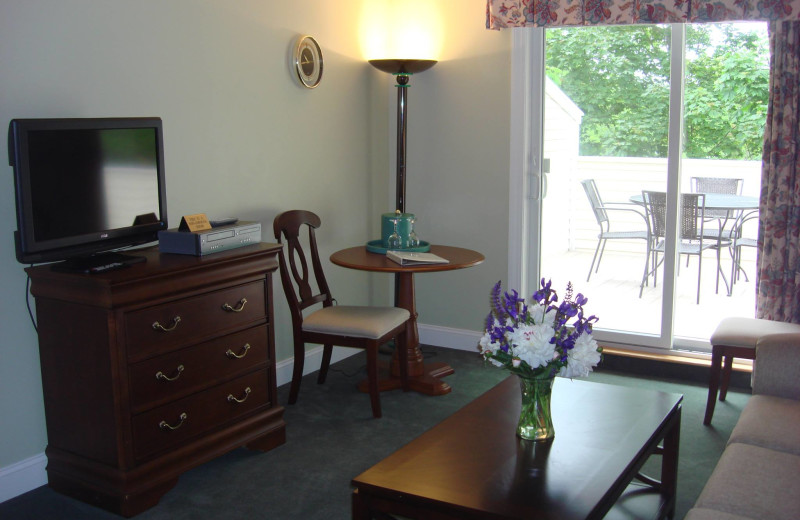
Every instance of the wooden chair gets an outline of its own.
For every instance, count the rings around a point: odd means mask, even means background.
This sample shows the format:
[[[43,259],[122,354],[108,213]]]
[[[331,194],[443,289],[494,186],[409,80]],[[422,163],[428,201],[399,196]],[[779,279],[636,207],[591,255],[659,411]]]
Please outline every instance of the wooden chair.
[[[760,339],[768,335],[790,333],[800,333],[800,325],[791,323],[752,318],[730,317],[722,320],[711,336],[712,356],[707,403],[703,424],[710,426],[712,419],[719,390],[719,401],[725,401],[732,371],[733,358],[749,359],[756,360],[756,347]]]
[[[282,250],[279,256],[281,279],[292,317],[294,345],[294,366],[289,398],[290,405],[296,403],[303,374],[306,343],[323,344],[323,355],[318,377],[318,385],[325,382],[334,345],[366,349],[367,356],[368,384],[373,416],[377,418],[381,417],[381,411],[379,394],[377,357],[379,346],[395,338],[400,364],[402,385],[405,392],[408,388],[406,365],[407,350],[405,346],[407,325],[410,315],[407,310],[395,307],[379,307],[335,305],[322,269],[314,231],[321,226],[321,219],[311,211],[293,210],[282,213],[275,218],[273,225],[275,237],[280,244],[285,239],[286,251]],[[318,291],[315,295],[310,282],[308,260],[301,244],[301,229],[307,225],[311,265]],[[304,311],[318,304],[322,307],[304,316]]]

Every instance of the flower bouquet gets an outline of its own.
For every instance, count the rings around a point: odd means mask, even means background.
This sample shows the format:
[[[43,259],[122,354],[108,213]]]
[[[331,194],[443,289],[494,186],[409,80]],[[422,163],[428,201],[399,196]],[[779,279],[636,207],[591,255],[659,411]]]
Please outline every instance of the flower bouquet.
[[[540,290],[535,291],[529,303],[515,291],[503,293],[501,282],[497,282],[491,292],[491,311],[486,320],[485,332],[480,340],[479,348],[484,359],[519,376],[523,399],[521,415],[517,433],[522,439],[545,440],[554,436],[549,404],[553,380],[556,375],[570,378],[587,376],[600,361],[602,350],[592,336],[592,326],[599,319],[593,315],[586,317],[583,307],[589,300],[580,293],[573,297],[572,285],[568,283],[564,299],[559,304],[557,292],[551,288],[551,282],[542,278]]]

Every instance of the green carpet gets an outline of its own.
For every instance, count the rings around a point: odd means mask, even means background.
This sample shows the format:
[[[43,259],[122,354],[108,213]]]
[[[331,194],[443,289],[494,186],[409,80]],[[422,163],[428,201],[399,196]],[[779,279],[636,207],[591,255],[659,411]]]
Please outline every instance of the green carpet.
[[[477,353],[429,347],[423,347],[426,357],[449,363],[456,371],[446,379],[454,390],[448,395],[433,397],[395,391],[382,394],[383,419],[372,419],[368,395],[357,392],[354,385],[365,376],[363,353],[333,365],[325,385],[316,385],[316,373],[305,377],[297,405],[286,406],[287,443],[265,454],[239,449],[184,474],[175,488],[165,495],[157,506],[137,516],[140,520],[205,520],[274,519],[333,520],[350,518],[350,480],[403,445],[453,413],[507,376],[505,371],[484,365]],[[588,380],[611,384],[654,389],[684,394],[682,419],[676,519],[682,519],[696,499],[715,466],[739,414],[749,398],[749,392],[730,391],[726,402],[717,404],[712,427],[702,426],[707,389],[703,384],[653,378],[599,369]],[[0,518],[11,520],[106,520],[120,517],[55,493],[45,486],[0,504]],[[288,384],[279,388],[279,401],[285,404],[288,394]]]

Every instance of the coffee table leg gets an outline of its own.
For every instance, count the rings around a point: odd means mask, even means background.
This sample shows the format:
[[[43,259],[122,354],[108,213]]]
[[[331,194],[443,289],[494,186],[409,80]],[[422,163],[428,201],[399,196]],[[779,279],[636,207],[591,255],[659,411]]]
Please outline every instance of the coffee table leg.
[[[371,515],[367,506],[362,499],[359,493],[359,489],[355,489],[352,494],[352,520],[371,520]]]
[[[670,519],[674,517],[677,492],[677,486],[678,464],[681,418],[681,408],[679,407],[672,424],[667,432],[663,442],[663,456],[661,474],[662,493],[666,494],[669,498],[669,503],[666,517]]]

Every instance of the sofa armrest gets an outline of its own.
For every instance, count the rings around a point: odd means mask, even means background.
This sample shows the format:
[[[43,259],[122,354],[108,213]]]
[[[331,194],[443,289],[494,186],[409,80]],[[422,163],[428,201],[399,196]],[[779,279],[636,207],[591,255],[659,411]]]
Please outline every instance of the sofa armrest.
[[[756,343],[756,355],[753,378],[753,394],[762,394],[785,398],[800,400],[800,333],[784,333],[764,336]]]

